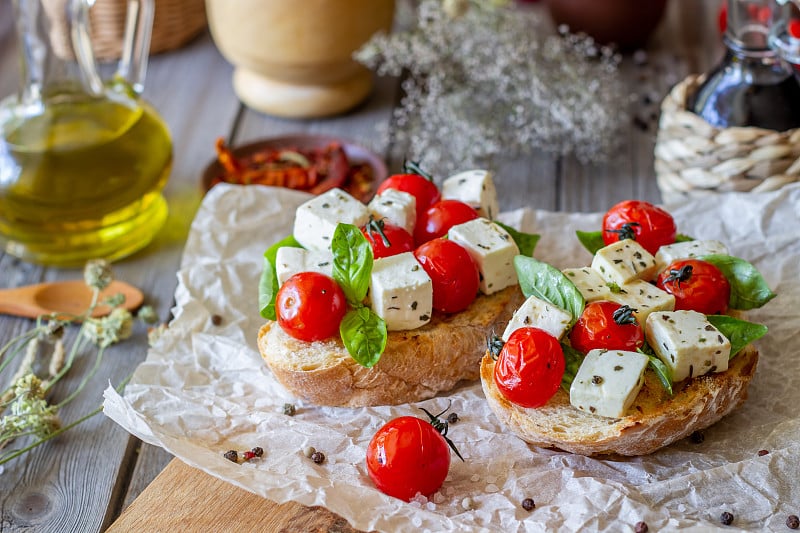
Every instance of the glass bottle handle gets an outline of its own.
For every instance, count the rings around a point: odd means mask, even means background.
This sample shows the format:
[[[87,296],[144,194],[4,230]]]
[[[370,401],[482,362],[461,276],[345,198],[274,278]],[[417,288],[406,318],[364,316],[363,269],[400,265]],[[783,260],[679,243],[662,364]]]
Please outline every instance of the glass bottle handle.
[[[91,41],[89,11],[95,0],[71,0],[68,7],[70,35],[74,53],[78,64],[82,82],[86,90],[97,97],[103,93],[104,87],[102,80],[99,76]]]

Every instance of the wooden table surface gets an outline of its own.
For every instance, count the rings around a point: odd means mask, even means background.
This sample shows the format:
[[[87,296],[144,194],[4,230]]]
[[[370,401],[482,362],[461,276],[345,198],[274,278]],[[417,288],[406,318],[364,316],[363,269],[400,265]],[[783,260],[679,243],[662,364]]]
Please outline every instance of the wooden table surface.
[[[338,135],[357,140],[367,140],[385,157],[392,172],[401,169],[404,147],[387,144],[375,146],[375,126],[392,124],[392,110],[399,100],[398,80],[380,78],[370,99],[351,113],[323,120],[281,120],[242,107],[231,88],[232,68],[218,52],[208,34],[203,34],[184,48],[151,57],[144,96],[160,111],[173,133],[175,165],[165,193],[171,209],[167,224],[152,244],[144,250],[115,264],[115,276],[140,287],[163,322],[168,320],[177,281],[175,276],[190,222],[201,199],[199,181],[202,170],[214,155],[214,140],[221,135],[235,145],[266,136],[301,132]],[[87,532],[107,529],[173,459],[167,452],[142,443],[100,414],[71,431],[0,468],[0,531]],[[630,198],[661,201],[653,170],[654,121],[645,129],[633,123],[627,129],[624,153],[610,163],[586,166],[570,158],[557,158],[539,154],[499,163],[495,170],[504,210],[523,206],[564,211],[601,211],[620,200]],[[665,95],[669,87],[689,73],[705,71],[722,56],[716,24],[717,1],[671,0],[666,17],[647,47],[648,64],[638,66],[628,55],[619,74],[627,81],[632,95]],[[132,338],[109,349],[99,372],[77,400],[68,405],[60,415],[68,422],[100,405],[104,388],[127,377],[147,355],[146,329],[138,326]],[[270,514],[276,529],[309,530],[348,529],[345,523],[324,510],[308,510],[298,505],[275,506],[265,501],[257,512]],[[15,92],[18,86],[17,37],[11,25],[11,0],[0,0],[0,98]],[[0,252],[0,288],[81,276],[81,270],[48,268],[23,262]],[[32,326],[29,320],[0,316],[0,346]],[[73,389],[90,363],[81,359],[54,394]],[[646,118],[658,108],[637,101],[631,105]],[[174,487],[176,494],[191,492],[191,484]],[[208,483],[217,483],[222,491],[234,488],[208,477]],[[168,471],[184,472],[188,467],[172,464]],[[175,495],[163,495],[165,507]],[[195,500],[197,508],[214,504]],[[148,530],[169,529],[151,523]],[[302,522],[291,522],[292,517],[304,516]],[[192,505],[180,512],[192,514]]]

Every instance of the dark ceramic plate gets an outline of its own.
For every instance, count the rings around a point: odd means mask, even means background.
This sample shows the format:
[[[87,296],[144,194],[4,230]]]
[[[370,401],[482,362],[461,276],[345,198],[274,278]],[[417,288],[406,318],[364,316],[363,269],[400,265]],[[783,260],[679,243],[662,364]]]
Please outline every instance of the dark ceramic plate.
[[[346,155],[351,168],[361,168],[368,171],[360,174],[362,178],[366,175],[369,179],[356,182],[349,175],[343,184],[323,181],[316,186],[315,192],[319,193],[331,188],[338,186],[346,190],[356,197],[363,201],[370,200],[378,186],[388,175],[386,164],[378,155],[366,148],[348,140],[331,136],[296,134],[258,140],[241,146],[234,147],[230,150],[236,159],[244,159],[260,151],[287,149],[310,150],[323,148],[333,143],[337,143],[341,145]],[[216,178],[224,174],[224,169],[216,157],[205,169],[202,176],[202,186],[205,192],[209,189]]]

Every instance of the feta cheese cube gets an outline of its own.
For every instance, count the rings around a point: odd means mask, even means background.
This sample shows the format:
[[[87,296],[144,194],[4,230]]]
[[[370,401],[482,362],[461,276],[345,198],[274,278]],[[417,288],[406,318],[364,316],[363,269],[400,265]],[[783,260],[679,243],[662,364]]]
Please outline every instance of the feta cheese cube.
[[[591,266],[596,271],[607,281],[622,285],[636,279],[650,280],[654,278],[657,272],[655,258],[638,243],[631,239],[625,239],[601,248],[594,256]]]
[[[661,246],[658,250],[655,256],[657,267],[657,272],[661,272],[676,260],[694,258],[705,255],[712,255],[716,254],[727,255],[728,251],[727,247],[721,242],[716,240],[694,240],[692,241],[680,242],[668,245]]]
[[[317,196],[306,202],[297,208],[295,216],[293,234],[296,240],[305,248],[311,250],[330,250],[332,237],[338,223],[347,223],[362,227],[368,220],[368,212],[366,206],[343,190],[335,188]]]
[[[502,341],[507,341],[515,330],[524,327],[535,327],[546,331],[558,339],[562,338],[568,328],[572,318],[570,314],[564,310],[534,296],[529,296],[513,314],[502,336]]]
[[[646,322],[645,333],[648,342],[660,359],[671,369],[674,382],[714,372],[721,372],[727,370],[731,346],[729,340],[716,329],[701,312],[679,311],[651,313]]]
[[[593,349],[586,355],[572,383],[570,390],[570,403],[579,410],[602,416],[616,418],[623,417],[634,401],[644,382],[644,372],[648,364],[648,357],[637,352],[614,350]]]
[[[279,285],[282,285],[284,282],[297,273],[311,271],[321,273],[326,275],[332,278],[333,256],[330,251],[314,251],[296,247],[282,247],[277,250],[275,265],[275,269]]]
[[[607,282],[594,270],[588,267],[570,268],[561,271],[576,286],[583,296],[586,302],[609,300],[609,296],[611,292]]]
[[[620,304],[629,306],[634,309],[634,315],[640,325],[644,326],[648,316],[651,312],[658,311],[673,311],[675,304],[675,300],[674,296],[662,290],[648,282],[640,280],[635,280],[624,285],[618,286],[619,290],[611,291],[607,299]]]
[[[388,330],[406,330],[418,328],[429,322],[432,314],[433,292],[432,281],[411,251],[375,260],[372,270],[368,297],[370,306],[377,315],[384,319]]]
[[[499,214],[499,205],[496,190],[491,172],[484,170],[475,169],[462,172],[449,177],[443,181],[441,190],[443,199],[454,199],[464,202],[476,209],[480,216],[492,220]]]
[[[477,266],[480,274],[480,290],[485,294],[491,294],[518,283],[516,271],[513,263],[514,257],[520,253],[516,243],[507,231],[485,218],[478,218],[452,227],[448,233],[448,238],[464,247],[468,252]]]
[[[377,219],[386,219],[387,223],[404,228],[408,232],[413,235],[416,221],[416,200],[414,196],[406,192],[393,189],[387,189],[373,198],[367,206],[368,211]]]

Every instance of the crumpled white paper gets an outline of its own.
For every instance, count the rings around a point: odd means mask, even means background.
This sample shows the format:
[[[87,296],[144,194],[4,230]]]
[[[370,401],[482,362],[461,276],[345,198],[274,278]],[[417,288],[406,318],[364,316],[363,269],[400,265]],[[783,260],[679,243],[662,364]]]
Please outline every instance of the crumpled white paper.
[[[276,188],[217,185],[207,195],[193,223],[178,276],[175,317],[163,338],[150,351],[121,396],[110,387],[105,394],[105,413],[132,434],[171,453],[192,466],[271,500],[323,506],[345,517],[356,529],[386,531],[529,531],[574,530],[629,531],[641,519],[653,530],[786,530],[786,516],[800,513],[800,359],[796,349],[800,318],[800,187],[762,194],[743,193],[702,199],[671,209],[682,234],[725,241],[733,254],[756,264],[778,297],[748,318],[769,325],[770,333],[758,343],[762,355],[745,405],[705,432],[704,443],[680,442],[647,457],[621,459],[592,459],[567,453],[530,447],[500,425],[485,403],[479,383],[467,384],[447,395],[412,405],[353,409],[317,407],[294,400],[272,377],[256,349],[256,334],[262,322],[257,310],[257,286],[265,248],[291,232],[294,209],[308,198],[303,194]],[[466,461],[453,457],[448,479],[430,502],[409,504],[382,494],[372,484],[365,469],[365,449],[374,432],[385,422],[400,415],[426,416],[417,407],[438,413],[451,403],[460,420],[448,432]],[[506,222],[542,236],[534,255],[561,268],[588,264],[591,258],[574,237],[574,230],[599,230],[601,215],[520,210],[503,215]],[[222,457],[227,449],[247,450],[257,445],[264,449],[263,459],[238,466]],[[327,461],[318,466],[302,454],[307,445],[325,453]],[[298,411],[292,418],[281,413],[284,402],[295,402]],[[735,516],[732,526],[722,527],[718,517],[726,510]],[[533,497],[537,508],[525,512],[520,501]],[[215,313],[223,318],[221,325],[211,323]]]

